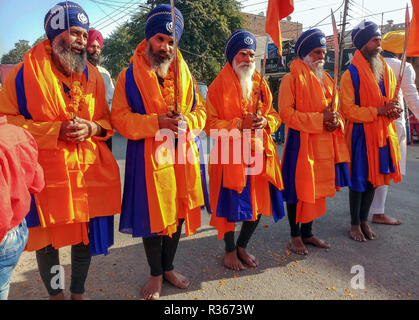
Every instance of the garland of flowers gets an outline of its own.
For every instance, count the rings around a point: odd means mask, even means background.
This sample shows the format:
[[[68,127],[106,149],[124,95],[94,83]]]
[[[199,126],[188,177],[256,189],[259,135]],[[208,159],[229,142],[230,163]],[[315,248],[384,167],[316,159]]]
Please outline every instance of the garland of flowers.
[[[72,118],[76,117],[82,110],[82,107],[80,106],[80,102],[85,100],[85,96],[83,93],[83,89],[82,85],[80,81],[73,81],[71,85],[70,94],[71,100],[67,108],[67,111],[71,114]]]
[[[163,82],[163,87],[161,91],[163,97],[169,110],[174,110],[175,103],[174,86],[174,72],[170,71],[166,77]]]

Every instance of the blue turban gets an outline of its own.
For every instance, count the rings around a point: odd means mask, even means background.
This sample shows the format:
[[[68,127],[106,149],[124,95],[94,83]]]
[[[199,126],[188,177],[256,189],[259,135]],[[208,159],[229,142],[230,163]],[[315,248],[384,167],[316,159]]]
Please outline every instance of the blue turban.
[[[367,22],[361,22],[357,27],[353,29],[351,34],[353,43],[358,50],[361,50],[367,42],[374,37],[379,36],[381,36],[378,25],[370,21],[365,21]]]
[[[161,33],[169,36],[173,36],[172,26],[171,5],[159,5],[150,11],[147,16],[145,28],[145,32],[146,40],[148,40],[156,34]],[[182,13],[175,7],[176,25],[176,37],[178,42],[183,32],[184,25],[184,21]]]
[[[248,31],[244,30],[238,30],[231,35],[227,41],[225,47],[225,55],[229,63],[232,64],[232,62],[237,53],[242,49],[249,49],[256,50],[256,39],[254,35]]]
[[[47,37],[51,41],[60,34],[68,29],[73,26],[81,27],[87,31],[89,30],[89,19],[86,13],[78,4],[73,2],[68,1],[66,2],[61,2],[56,5],[51,9],[49,10],[44,19],[44,27]]]
[[[324,33],[319,29],[309,29],[301,34],[297,41],[295,45],[295,52],[302,60],[306,56],[313,50],[317,48],[321,48],[326,49],[326,37]]]

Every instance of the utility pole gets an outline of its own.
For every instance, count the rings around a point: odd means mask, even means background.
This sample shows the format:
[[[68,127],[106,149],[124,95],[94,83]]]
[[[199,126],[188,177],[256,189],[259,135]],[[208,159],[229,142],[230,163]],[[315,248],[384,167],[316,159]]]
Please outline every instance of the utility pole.
[[[339,60],[339,75],[342,67],[343,55],[344,42],[345,34],[346,20],[348,12],[349,0],[345,0],[344,7],[343,20],[342,24],[340,41],[339,46],[340,57]]]
[[[384,29],[383,22],[383,18],[384,14],[382,11],[381,24],[381,33],[384,34],[384,30],[382,29]]]

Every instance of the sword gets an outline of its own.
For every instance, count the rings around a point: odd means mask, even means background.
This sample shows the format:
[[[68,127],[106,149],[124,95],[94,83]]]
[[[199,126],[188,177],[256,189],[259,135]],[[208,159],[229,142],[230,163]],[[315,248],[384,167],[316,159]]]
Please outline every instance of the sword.
[[[176,20],[175,9],[174,0],[170,0],[171,5],[171,9],[172,25],[172,29],[174,45],[174,74],[174,99],[175,101],[174,110],[176,114],[178,111],[178,76],[177,55],[177,50],[176,29]]]
[[[334,16],[333,10],[331,10],[331,14],[333,30],[333,40],[335,52],[334,55],[334,80],[330,110],[332,112],[334,112],[335,108],[337,90],[338,86],[339,64],[339,47],[338,34],[335,17]]]
[[[407,49],[410,30],[410,17],[408,8],[408,4],[406,5],[405,22],[405,36],[404,47],[402,56],[401,61],[401,65],[397,81],[395,92],[393,98],[393,100],[397,101],[398,99],[398,94],[400,90],[401,86],[402,79],[403,77],[406,64],[407,54]]]

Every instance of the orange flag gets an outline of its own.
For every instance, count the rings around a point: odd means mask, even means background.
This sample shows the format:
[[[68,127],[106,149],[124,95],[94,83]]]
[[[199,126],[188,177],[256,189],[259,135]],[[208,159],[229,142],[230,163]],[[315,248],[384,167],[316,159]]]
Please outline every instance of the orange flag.
[[[419,40],[418,42],[419,36],[419,0],[411,0],[412,5],[413,9],[412,19],[411,23],[411,27],[409,36],[407,52],[407,56],[413,57],[415,56],[419,56]]]
[[[282,45],[280,27],[280,20],[286,17],[293,12],[294,8],[294,0],[269,0],[268,4],[266,21],[265,28],[265,32],[270,35],[271,38],[277,47],[279,55],[282,55]],[[413,0],[411,1],[417,1]]]

